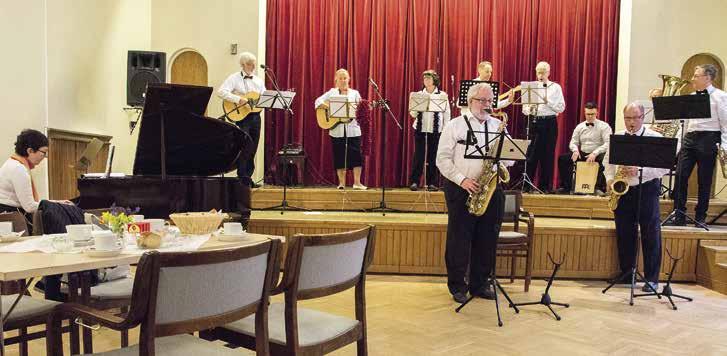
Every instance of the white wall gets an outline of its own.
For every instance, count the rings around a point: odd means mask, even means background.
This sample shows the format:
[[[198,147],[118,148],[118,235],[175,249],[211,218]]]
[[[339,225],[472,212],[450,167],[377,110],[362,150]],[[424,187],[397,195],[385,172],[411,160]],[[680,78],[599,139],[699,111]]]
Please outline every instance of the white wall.
[[[45,20],[45,0],[28,0],[24,1],[5,1],[0,4],[0,42],[3,48],[0,58],[0,66],[3,70],[0,88],[0,105],[4,113],[0,117],[0,162],[4,162],[14,151],[14,143],[17,135],[23,128],[31,128],[44,131],[46,124],[46,64],[45,45],[46,41]],[[43,163],[32,171],[40,196],[47,196],[47,164]]]
[[[626,104],[635,100],[646,99],[650,88],[661,87],[662,81],[656,76],[660,74],[681,75],[682,66],[692,55],[700,53],[709,53],[721,59],[724,64],[727,60],[727,42],[723,39],[727,31],[724,27],[724,15],[727,11],[727,1],[719,0],[621,0],[621,8],[619,48],[619,68],[617,88],[617,129],[623,129],[622,116],[618,115]],[[716,186],[718,190],[727,183],[718,171]],[[724,200],[727,196],[726,191],[718,196]]]
[[[207,115],[211,117],[217,117],[223,114],[221,107],[221,101],[215,94],[220,85],[228,75],[240,69],[238,56],[230,54],[230,44],[238,43],[238,54],[244,51],[250,51],[258,57],[258,64],[264,63],[265,53],[265,0],[228,1],[224,0],[201,1],[193,0],[153,0],[151,8],[152,20],[151,35],[151,45],[154,50],[167,52],[167,60],[168,78],[174,55],[189,49],[199,52],[207,61],[208,71],[208,85],[213,87],[215,91],[209,104]],[[263,159],[263,144],[264,132],[261,132],[261,140],[256,157],[256,171],[253,177],[257,180],[262,178],[264,166]],[[258,74],[263,75],[259,69]]]

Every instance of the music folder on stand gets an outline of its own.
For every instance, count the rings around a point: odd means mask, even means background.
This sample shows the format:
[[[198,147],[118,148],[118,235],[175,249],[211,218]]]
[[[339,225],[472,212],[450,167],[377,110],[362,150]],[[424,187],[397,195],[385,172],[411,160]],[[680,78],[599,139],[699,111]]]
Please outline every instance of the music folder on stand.
[[[506,130],[501,130],[503,132],[490,134],[494,137],[490,139],[485,131],[468,130],[465,146],[464,159],[494,160],[493,167],[497,168],[500,162],[503,158],[503,148],[507,145],[513,145],[515,148],[514,153],[509,156],[507,160],[517,161],[525,159],[525,150],[520,146],[507,134]],[[498,321],[498,326],[503,326],[500,311],[498,295],[498,289],[502,294],[517,314],[520,310],[497,280],[496,275],[496,268],[494,265],[487,280],[495,295],[495,303]],[[471,294],[468,299],[454,310],[458,313],[476,296]],[[492,262],[496,261],[497,247],[492,250]],[[500,175],[496,173],[495,178],[499,183]]]
[[[408,112],[422,112],[443,113],[447,111],[449,99],[447,95],[443,93],[437,94],[431,94],[420,92],[411,92],[409,96],[409,103]],[[425,200],[425,211],[428,211],[428,204],[431,203],[429,196],[428,186],[430,183],[429,179],[432,178],[436,179],[436,177],[428,177],[428,145],[428,141],[429,137],[428,133],[421,132],[425,134],[424,169],[423,167],[424,180],[424,185],[423,194],[412,203],[412,207],[419,202],[419,199],[423,196]]]

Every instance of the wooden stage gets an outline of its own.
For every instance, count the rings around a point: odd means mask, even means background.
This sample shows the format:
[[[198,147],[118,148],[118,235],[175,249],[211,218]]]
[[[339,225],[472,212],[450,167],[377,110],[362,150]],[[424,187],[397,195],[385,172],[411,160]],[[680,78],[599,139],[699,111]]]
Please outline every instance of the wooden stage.
[[[327,188],[295,188],[288,190],[288,201],[290,205],[312,209],[306,212],[252,211],[249,228],[250,232],[290,236],[296,233],[326,233],[354,229],[366,224],[377,225],[377,244],[371,272],[403,274],[446,274],[444,260],[447,220],[442,192],[425,193],[399,189],[387,191],[387,207],[419,211],[415,213],[368,213],[357,210],[379,206],[381,190],[355,191],[343,191]],[[533,276],[548,277],[552,268],[546,256],[548,251],[554,256],[566,255],[566,260],[559,273],[560,277],[576,279],[603,279],[613,277],[618,271],[615,230],[611,212],[606,205],[606,198],[585,196],[547,195],[526,194],[523,198],[524,209],[536,215],[533,266]],[[689,227],[663,227],[663,247],[684,258],[677,267],[674,278],[680,281],[698,281],[697,267],[700,243],[727,240],[727,227],[712,226],[710,231]],[[278,204],[282,198],[282,188],[262,188],[253,190],[252,202],[255,209]],[[727,206],[727,202],[713,201],[710,207],[710,217],[718,214]],[[509,262],[498,258],[498,273],[508,274]],[[662,277],[669,270],[670,262],[665,254],[662,266]],[[662,211],[664,215],[670,211],[671,201],[662,201]],[[517,273],[524,272],[524,260],[519,259]],[[504,230],[513,228],[505,225]],[[694,209],[691,201],[689,208]]]

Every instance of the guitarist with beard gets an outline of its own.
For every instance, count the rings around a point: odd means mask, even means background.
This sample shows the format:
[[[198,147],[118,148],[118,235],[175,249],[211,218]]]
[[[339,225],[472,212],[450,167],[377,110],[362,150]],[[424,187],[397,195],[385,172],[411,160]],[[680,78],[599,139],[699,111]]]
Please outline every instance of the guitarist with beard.
[[[241,157],[238,161],[237,173],[243,184],[248,184],[253,188],[260,187],[251,178],[255,168],[254,160],[260,137],[261,126],[260,109],[255,109],[255,104],[261,93],[265,91],[265,85],[264,80],[254,74],[256,63],[256,56],[249,52],[243,52],[240,56],[241,71],[230,74],[218,90],[218,96],[226,102],[223,106],[228,116],[236,123],[238,127],[252,138],[253,142],[252,157]],[[230,104],[234,104],[230,110],[226,109]]]

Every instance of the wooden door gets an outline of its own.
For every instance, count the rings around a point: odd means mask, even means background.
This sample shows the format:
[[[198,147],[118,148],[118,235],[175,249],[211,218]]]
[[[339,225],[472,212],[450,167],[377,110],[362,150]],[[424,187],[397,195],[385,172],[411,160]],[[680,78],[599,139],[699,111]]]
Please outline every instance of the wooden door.
[[[178,84],[182,84],[206,86],[208,85],[208,69],[206,61],[202,55],[194,51],[185,51],[178,55],[174,60],[171,66],[171,83]]]
[[[105,171],[107,158],[109,153],[110,141],[113,136],[98,135],[54,129],[48,129],[49,147],[48,168],[49,182],[49,199],[69,199],[77,197],[79,193],[77,189],[77,180],[85,171],[76,170],[76,165],[79,159],[89,142],[95,137],[105,143],[95,158],[91,160],[91,164],[87,173],[96,173]]]

